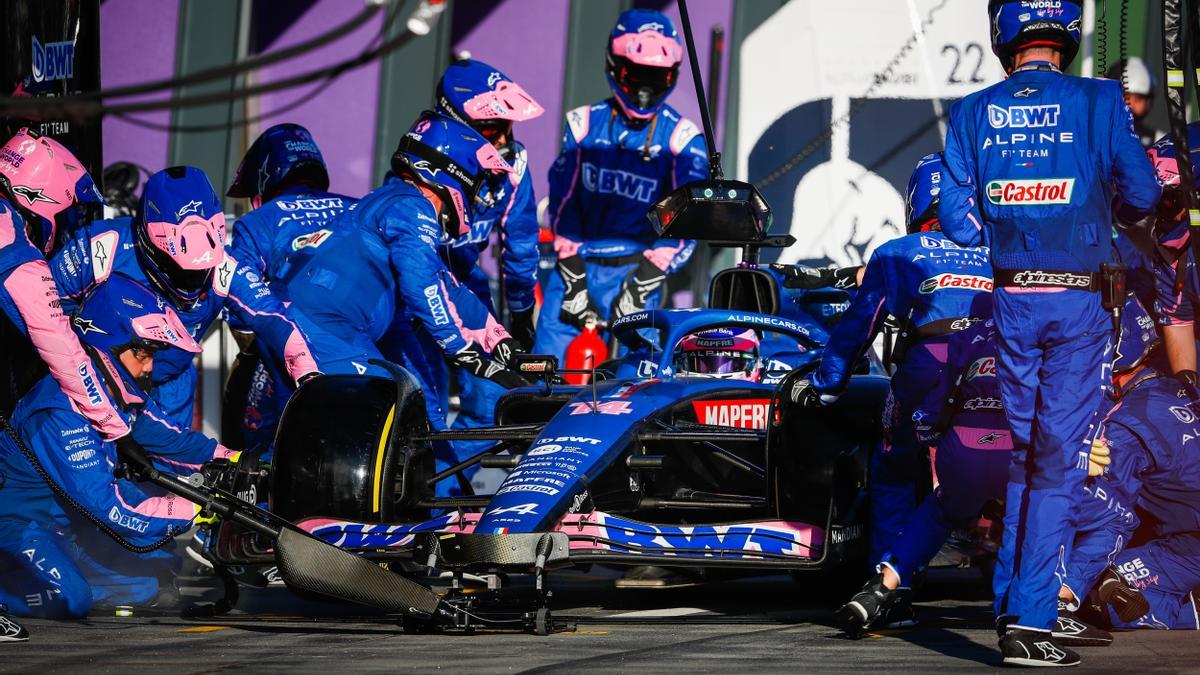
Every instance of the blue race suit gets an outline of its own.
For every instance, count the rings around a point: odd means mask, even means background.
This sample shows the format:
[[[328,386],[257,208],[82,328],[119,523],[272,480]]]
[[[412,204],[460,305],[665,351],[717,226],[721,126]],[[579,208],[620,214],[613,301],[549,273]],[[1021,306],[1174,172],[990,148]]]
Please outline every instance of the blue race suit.
[[[695,242],[659,238],[645,215],[651,205],[669,192],[689,182],[709,178],[706,142],[696,125],[665,103],[653,119],[638,127],[631,126],[611,99],[568,111],[561,152],[549,172],[549,213],[559,259],[578,254],[586,260],[587,292],[594,303],[606,313],[610,311],[624,283],[651,249],[657,266],[666,274],[675,271],[689,259]],[[580,331],[559,319],[565,286],[560,274],[550,275],[538,323],[534,352],[564,358],[567,345]],[[648,295],[645,308],[657,306],[661,289]]]
[[[92,604],[146,604],[156,596],[161,579],[171,575],[179,558],[162,550],[138,555],[121,548],[55,494],[7,434],[0,434],[0,467],[6,479],[0,490],[0,600],[18,615],[52,618],[78,618],[86,615]],[[76,410],[50,377],[42,379],[19,403],[10,422],[21,439],[52,479],[72,499],[136,546],[151,544],[169,533],[187,531],[197,510],[195,505],[172,495],[149,496],[133,483],[112,477],[117,455],[115,445],[104,440]],[[146,448],[197,463],[213,457],[216,443],[195,432],[161,434],[164,447]],[[134,432],[137,436],[140,416],[135,412]],[[151,425],[155,433],[161,432],[161,425]]]
[[[514,140],[500,152],[514,169],[512,174],[496,177],[484,183],[476,199],[470,232],[441,247],[443,256],[455,278],[468,287],[494,316],[500,316],[494,309],[488,276],[479,265],[480,254],[488,245],[493,229],[497,232],[500,245],[500,274],[505,302],[510,312],[530,311],[533,307],[539,258],[538,241],[537,205],[527,164],[527,153],[523,145]],[[494,422],[495,403],[507,389],[491,381],[455,368],[450,371],[459,388],[460,408],[452,426],[456,429],[491,426]],[[471,456],[496,443],[490,441],[454,441],[455,455],[462,458]],[[433,353],[428,358],[436,361],[440,355]]]
[[[287,286],[314,254],[332,238],[332,221],[358,199],[301,186],[288,187],[278,196],[239,218],[234,225],[229,250],[233,258],[262,278],[267,279],[272,292],[285,306],[289,305]],[[256,364],[243,418],[245,448],[268,447],[273,439],[276,426],[293,389],[292,378],[280,369],[281,355],[270,353],[270,345],[261,345],[266,353]],[[354,350],[340,348],[339,338],[328,334],[296,308],[288,306],[290,316],[308,338],[318,368],[325,374],[358,373],[346,355]],[[230,323],[235,330],[254,330],[232,319]]]
[[[223,313],[243,326],[250,327],[269,353],[279,355],[292,377],[297,378],[316,370],[307,339],[261,277],[250,268],[238,264],[237,258],[227,253],[224,262],[215,270],[211,291],[204,294],[194,308],[174,309],[193,338],[199,342]],[[96,222],[78,232],[49,262],[56,283],[66,301],[80,296],[94,284],[102,282],[114,271],[153,289],[138,259],[129,217]],[[152,377],[153,385],[149,393],[174,426],[185,429],[192,427],[196,377],[193,355],[181,350],[167,350],[158,355]]]
[[[130,432],[126,422],[105,392],[87,390],[83,385],[84,380],[99,381],[98,375],[72,330],[69,319],[64,315],[59,294],[42,253],[29,240],[24,219],[16,208],[6,200],[0,197],[0,308],[17,329],[26,335],[61,387],[106,439],[115,439]],[[15,349],[6,344],[7,358],[14,358]]]
[[[884,442],[871,459],[871,560],[881,560],[917,506],[917,481],[924,445],[916,437],[911,418],[929,390],[941,380],[946,360],[947,336],[990,316],[991,274],[987,248],[958,246],[938,231],[906,235],[884,243],[874,251],[868,263],[859,290],[830,337],[811,382],[826,402],[842,392],[853,370],[889,314],[902,321],[906,352],[894,374],[885,419]]]
[[[945,371],[913,416],[917,439],[924,444],[936,444],[935,469],[939,484],[904,525],[885,564],[890,565],[899,577],[902,586],[908,586],[915,572],[925,566],[938,552],[949,535],[975,518],[987,501],[1003,499],[1013,443],[1001,403],[999,383],[996,371],[995,328],[993,320],[988,319],[950,337]]]
[[[963,245],[988,244],[996,277],[995,318],[998,331],[998,366],[1005,408],[1017,447],[1006,502],[1005,535],[994,585],[998,613],[1010,617],[1012,627],[1046,631],[1056,622],[1058,584],[1054,575],[1069,534],[1067,522],[1073,498],[1086,473],[1086,454],[1097,431],[1112,334],[1111,321],[1102,308],[1095,276],[1113,256],[1109,233],[1114,189],[1122,199],[1121,222],[1133,223],[1151,214],[1161,191],[1152,168],[1132,128],[1132,117],[1123,102],[1119,83],[1063,75],[1048,63],[1030,63],[1016,70],[1007,80],[964,98],[953,106],[944,155],[947,179],[942,180],[938,218],[947,237]]]
[[[1104,438],[1110,449],[1111,464],[1102,476],[1087,479],[1076,512],[1077,532],[1063,584],[1082,599],[1107,566],[1115,566],[1151,603],[1149,614],[1125,624],[1113,617],[1115,626],[1199,629],[1190,592],[1200,584],[1200,462],[1192,447],[1200,437],[1200,405],[1190,388],[1149,368],[1136,375],[1123,396],[1109,411],[1104,423]],[[1152,530],[1152,540],[1135,548],[1126,548],[1139,524]]]
[[[444,359],[478,343],[485,353],[508,335],[471,291],[457,281],[438,254],[444,233],[432,204],[416,187],[389,173],[382,186],[374,190],[332,222],[333,238],[321,248],[288,285],[288,296],[295,307],[325,331],[358,349],[362,355],[353,361],[365,372],[387,377],[387,373],[365,362],[367,358],[383,358],[375,344],[390,330],[403,332],[405,336],[394,341],[403,348],[395,357],[417,378],[423,390],[431,427],[438,429],[446,428]],[[435,449],[438,471],[455,463],[451,449],[440,445]]]

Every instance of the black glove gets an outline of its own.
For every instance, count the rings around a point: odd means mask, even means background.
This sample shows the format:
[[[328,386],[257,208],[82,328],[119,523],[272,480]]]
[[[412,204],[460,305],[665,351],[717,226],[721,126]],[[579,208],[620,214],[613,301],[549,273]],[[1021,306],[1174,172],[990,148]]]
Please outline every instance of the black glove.
[[[150,471],[154,471],[153,465],[145,449],[134,439],[131,433],[119,438],[115,441],[117,450],[118,466],[116,472],[121,477],[138,480],[144,479]]]
[[[322,375],[321,371],[312,371],[301,376],[296,382],[297,388],[301,386],[307,382],[313,379]]]
[[[512,335],[525,351],[532,349],[535,339],[534,308],[532,305],[527,310],[519,311],[510,311],[510,320],[509,333]]]
[[[506,388],[512,388],[528,386],[528,382],[519,375],[506,369],[480,350],[478,345],[473,343],[470,347],[447,357],[452,364],[462,368],[475,376],[488,379]]]
[[[796,288],[810,290],[825,288],[850,289],[857,288],[857,276],[860,266],[836,268],[814,268],[802,265],[792,265],[772,264],[768,266],[783,277],[783,285],[787,288]]]
[[[661,288],[666,279],[666,273],[647,259],[643,259],[633,271],[627,276],[614,304],[613,311],[613,318],[617,319],[645,309],[647,305],[647,299],[651,294]]]
[[[503,368],[509,368],[512,364],[513,357],[519,354],[525,354],[526,350],[522,346],[514,337],[508,337],[503,339],[495,345],[491,353],[492,359]]]
[[[796,403],[805,408],[816,408],[822,405],[821,397],[810,379],[799,379],[794,382],[791,389],[790,396],[791,400]]]
[[[582,330],[589,319],[602,322],[604,318],[602,312],[589,297],[587,289],[586,263],[580,255],[574,255],[558,260],[558,272],[564,283],[564,292],[559,317],[560,321]]]

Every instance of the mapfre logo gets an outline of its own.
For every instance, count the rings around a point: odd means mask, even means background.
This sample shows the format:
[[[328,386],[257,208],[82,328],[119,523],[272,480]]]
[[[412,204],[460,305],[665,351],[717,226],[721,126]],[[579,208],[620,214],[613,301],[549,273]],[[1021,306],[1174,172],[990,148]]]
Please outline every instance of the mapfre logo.
[[[988,118],[990,126],[997,129],[1008,128],[1044,128],[1057,126],[1061,109],[1058,104],[1003,107],[989,104],[988,109]]]
[[[991,292],[993,288],[993,282],[991,278],[983,276],[953,274],[946,273],[922,281],[919,287],[920,294],[931,294],[937,291],[951,289],[964,289]]]
[[[745,400],[725,400],[693,401],[692,405],[698,421],[706,425],[763,430],[767,429],[767,422],[770,405],[770,399],[747,399]]]
[[[1055,179],[992,180],[988,183],[985,190],[988,200],[994,205],[1064,205],[1070,203],[1075,179],[1071,178]]]

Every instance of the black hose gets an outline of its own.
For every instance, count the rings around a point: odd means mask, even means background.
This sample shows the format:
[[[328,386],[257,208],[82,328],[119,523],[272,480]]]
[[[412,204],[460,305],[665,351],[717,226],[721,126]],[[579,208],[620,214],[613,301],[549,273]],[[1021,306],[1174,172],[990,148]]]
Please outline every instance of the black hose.
[[[190,520],[187,527],[173,532],[170,527],[166,535],[149,545],[136,545],[124,538],[124,536],[114,530],[106,523],[80,504],[60,487],[47,472],[34,453],[30,451],[6,417],[0,414],[0,423],[4,430],[15,443],[20,451],[28,460],[43,480],[59,498],[123,548],[137,554],[149,553],[164,547],[176,537],[191,528]]]
[[[1098,0],[1100,10],[1095,22],[1096,46],[1096,69],[1094,75],[1097,77],[1107,77],[1107,48],[1108,44],[1107,27],[1107,0]]]
[[[1118,40],[1120,61],[1123,64],[1121,76],[1122,93],[1128,94],[1128,76],[1129,66],[1128,59],[1127,26],[1129,9],[1128,6],[1128,0],[1121,0],[1119,18]]]

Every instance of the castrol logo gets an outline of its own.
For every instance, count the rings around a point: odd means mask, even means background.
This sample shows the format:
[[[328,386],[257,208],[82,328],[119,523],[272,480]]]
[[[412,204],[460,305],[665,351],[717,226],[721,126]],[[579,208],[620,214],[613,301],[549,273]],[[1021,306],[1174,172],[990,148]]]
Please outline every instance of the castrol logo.
[[[983,357],[973,362],[969,367],[966,376],[967,381],[973,380],[978,377],[996,377],[996,363],[994,357]]]
[[[922,281],[919,287],[920,294],[931,294],[940,290],[953,289],[964,289],[991,292],[993,288],[992,278],[982,276],[945,273]]]
[[[1075,178],[1070,178],[1053,179],[993,180],[986,185],[986,196],[992,204],[1010,206],[1070,204]]]

